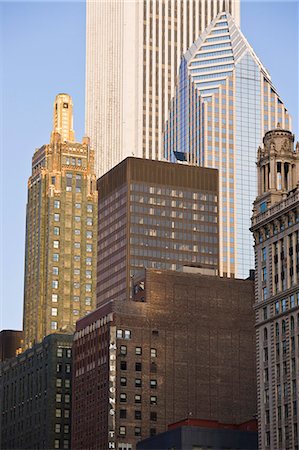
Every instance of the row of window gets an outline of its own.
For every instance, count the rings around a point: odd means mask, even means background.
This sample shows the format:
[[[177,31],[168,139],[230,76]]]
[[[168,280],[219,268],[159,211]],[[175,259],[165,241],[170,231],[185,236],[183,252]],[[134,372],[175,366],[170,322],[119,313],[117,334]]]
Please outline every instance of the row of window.
[[[120,351],[121,355],[127,355],[127,346],[125,345],[121,345],[120,347]],[[150,351],[150,356],[153,358],[157,357],[157,349],[153,348],[151,348]],[[142,355],[142,347],[135,347],[135,355],[139,356]]]
[[[58,408],[56,410],[55,417],[58,418],[62,418],[62,409]],[[70,410],[68,409],[64,409],[64,415],[63,413],[64,418],[70,418]]]
[[[56,226],[53,228],[53,232],[55,236],[59,236],[60,234],[60,227]],[[86,238],[91,239],[93,236],[93,232],[89,230],[87,230],[86,233]],[[75,229],[74,232],[75,235],[79,235],[81,234],[81,230],[79,229]]]
[[[57,303],[59,298],[58,295],[59,294],[53,293],[52,296],[52,301],[53,303]],[[86,297],[85,300],[85,305],[90,306],[91,304],[91,297]],[[73,301],[76,302],[80,302],[80,297],[76,295],[77,296],[73,296]]]
[[[56,209],[60,209],[61,204],[60,200],[54,200],[54,208]],[[93,204],[87,204],[86,209],[87,213],[92,213],[93,211]],[[78,202],[74,204],[76,209],[81,209],[81,203]]]
[[[70,403],[70,394],[65,394],[63,397],[63,394],[59,393],[57,393],[56,396],[56,403],[61,403],[63,401],[66,403]]]
[[[59,268],[57,266],[53,266],[52,269],[52,274],[55,275],[59,275]],[[86,270],[85,273],[85,275],[87,279],[91,279],[92,277],[92,271],[90,270]],[[76,275],[80,275],[80,269],[75,268],[73,272],[75,276]]]
[[[55,449],[59,449],[63,448],[64,449],[68,449],[70,448],[70,444],[69,440],[65,440],[64,438],[62,445],[63,445],[62,447],[59,439],[55,439],[54,442],[54,447]]]
[[[134,398],[134,402],[137,404],[143,403],[142,402],[142,396],[139,394],[135,394]],[[157,405],[157,396],[153,395],[151,395],[150,398],[150,405]],[[119,400],[123,403],[126,403],[127,401],[127,394],[125,393],[121,393],[120,395],[122,400]],[[120,382],[121,380],[121,386],[126,386],[127,382],[127,380],[125,377],[121,377]]]
[[[153,389],[157,389],[157,380],[155,379],[151,379],[149,385],[150,388]],[[127,394],[125,393],[120,393],[120,395],[119,399],[121,403],[123,403],[127,402]],[[141,369],[141,365],[140,363],[135,363],[139,365],[140,364],[140,371]],[[136,394],[135,397],[135,403],[137,402],[136,399]],[[140,403],[141,401],[141,396],[139,396],[140,398]],[[137,394],[137,398],[138,400],[138,396]]]
[[[53,243],[53,248],[58,249],[60,247],[60,243],[59,240],[54,240]],[[91,244],[86,244],[86,252],[92,252],[93,245]],[[79,249],[81,248],[81,243],[79,242],[74,242],[74,248]]]
[[[56,381],[56,387],[60,388],[63,387],[62,385],[62,381],[63,381],[61,378],[57,378]],[[70,388],[71,384],[71,380],[69,379],[65,379],[64,382],[64,386],[66,388]]]
[[[87,217],[86,220],[86,225],[88,226],[92,226],[93,224],[93,219],[91,217]],[[55,222],[59,222],[60,220],[60,215],[59,213],[55,213],[54,216],[54,220]],[[81,223],[81,216],[76,216],[75,214],[74,218],[75,222],[79,223],[80,221]]]
[[[57,423],[55,425],[55,433],[60,433],[62,432],[62,428],[61,424]],[[70,428],[68,424],[67,424],[63,426],[63,432],[64,434],[68,434],[70,432]]]

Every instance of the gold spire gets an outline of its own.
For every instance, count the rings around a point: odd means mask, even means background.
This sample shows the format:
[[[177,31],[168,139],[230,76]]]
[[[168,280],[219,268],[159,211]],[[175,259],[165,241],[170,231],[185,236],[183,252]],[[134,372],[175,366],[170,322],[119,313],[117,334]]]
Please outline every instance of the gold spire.
[[[75,137],[73,127],[73,105],[71,96],[65,93],[62,93],[57,95],[54,102],[53,121],[53,131],[51,137],[51,142],[53,139],[54,133],[59,133],[62,141],[75,142]]]

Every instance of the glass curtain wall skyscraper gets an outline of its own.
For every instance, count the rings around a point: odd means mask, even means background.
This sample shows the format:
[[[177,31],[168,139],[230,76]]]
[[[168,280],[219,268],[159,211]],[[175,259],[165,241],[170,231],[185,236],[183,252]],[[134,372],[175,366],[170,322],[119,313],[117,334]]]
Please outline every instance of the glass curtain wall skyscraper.
[[[164,157],[170,161],[186,161],[191,164],[219,168],[219,206],[220,272],[229,276],[247,277],[250,269],[254,267],[253,242],[249,231],[252,206],[256,193],[256,152],[265,132],[280,122],[285,129],[291,129],[291,120],[289,114],[271,80],[270,74],[262,64],[229,13],[219,13],[208,27],[182,57],[175,94],[172,100],[164,135]]]
[[[87,0],[86,47],[86,133],[91,139],[91,143],[96,153],[96,169],[98,178],[128,156],[133,156],[154,159],[163,159],[163,144],[162,135],[171,98],[174,92],[175,84],[181,57],[216,15],[220,11],[228,10],[239,24],[240,0]]]

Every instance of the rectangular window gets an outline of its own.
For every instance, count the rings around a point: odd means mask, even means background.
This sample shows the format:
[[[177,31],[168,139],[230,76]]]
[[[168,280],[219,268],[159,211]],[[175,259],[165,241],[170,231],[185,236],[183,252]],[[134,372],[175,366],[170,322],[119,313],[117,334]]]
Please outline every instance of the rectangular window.
[[[57,308],[51,308],[51,315],[53,316],[57,316],[58,310]]]
[[[135,403],[141,403],[141,395],[137,394],[135,394]]]
[[[86,220],[86,224],[89,226],[92,226],[93,222],[91,217],[90,219],[89,216]]]
[[[54,235],[58,236],[60,233],[60,228],[58,227],[54,227],[54,228],[53,232],[54,230]]]
[[[86,252],[92,252],[92,244],[86,244]]]
[[[121,403],[125,403],[127,400],[127,394],[125,393],[120,393],[120,401]]]
[[[151,348],[151,357],[153,358],[157,357],[157,350],[153,348]]]
[[[59,280],[52,280],[52,288],[54,289],[58,289],[58,284],[59,286],[58,281]]]
[[[61,387],[62,385],[62,379],[58,378],[56,380],[56,387]]]
[[[142,371],[142,363],[140,362],[136,362],[135,365],[135,371]]]
[[[58,253],[54,253],[53,256],[53,262],[58,262],[59,260],[59,254]]]
[[[56,414],[56,418],[60,418],[61,416],[61,409],[56,409],[55,416]]]
[[[151,379],[150,382],[150,388],[155,389],[157,388],[157,380],[153,379]]]
[[[140,347],[136,347],[135,350],[135,354],[138,355],[142,355],[142,348]]]
[[[86,284],[86,290],[85,288],[86,292],[91,292],[92,286],[91,284]]]
[[[59,273],[59,268],[55,266],[53,266],[52,271],[53,276],[54,275],[58,275]]]
[[[121,377],[120,380],[120,385],[122,386],[126,386],[127,384],[127,378],[125,377]]]
[[[85,305],[90,306],[91,306],[91,297],[86,297],[85,300]]]
[[[153,405],[157,405],[157,396],[151,396],[150,399],[150,404]]]
[[[87,257],[86,260],[86,265],[90,266],[91,264],[92,266],[92,258],[91,257]]]
[[[66,379],[65,382],[65,388],[70,388],[70,379]]]
[[[91,204],[87,204],[87,212],[90,213],[93,211],[93,205]]]
[[[90,239],[93,237],[92,231],[87,231],[86,233],[86,237]]]
[[[92,276],[90,275],[92,274],[91,270],[86,270],[86,277],[87,279],[91,279]]]
[[[54,240],[53,243],[53,248],[54,248],[58,249],[59,247],[59,241],[58,240]]]
[[[60,201],[58,200],[54,200],[54,207],[55,209],[59,209],[60,207]]]
[[[56,213],[54,215],[54,220],[55,222],[59,222],[60,220],[60,214]]]
[[[126,427],[124,426],[120,426],[119,429],[119,434],[123,436],[127,435],[126,434]]]
[[[142,387],[142,380],[140,378],[136,378],[135,381],[135,387]]]
[[[126,355],[127,353],[127,346],[123,345],[121,345],[120,348],[120,354],[122,355]]]
[[[81,203],[75,203],[75,208],[77,209],[81,209]]]
[[[51,329],[53,330],[57,330],[58,326],[56,321],[52,321],[51,324]]]
[[[58,300],[58,295],[56,294],[52,294],[52,302],[57,302]]]
[[[62,400],[62,395],[58,393],[57,395],[56,393],[56,402],[60,403]]]

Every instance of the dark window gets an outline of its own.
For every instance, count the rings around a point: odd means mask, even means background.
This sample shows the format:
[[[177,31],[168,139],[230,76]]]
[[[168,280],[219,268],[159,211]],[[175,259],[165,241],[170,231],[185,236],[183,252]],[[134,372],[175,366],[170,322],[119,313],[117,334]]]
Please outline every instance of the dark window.
[[[124,402],[123,403],[127,401],[127,397],[126,393],[121,393],[120,396],[120,402]]]
[[[120,385],[122,386],[126,386],[127,385],[127,381],[126,377],[121,377],[120,380]]]
[[[157,413],[155,412],[150,412],[150,420],[153,421],[157,421]]]
[[[123,419],[125,419],[127,416],[127,410],[125,409],[120,409],[119,417]]]
[[[140,362],[136,362],[135,365],[135,371],[141,371],[142,369],[142,364]]]
[[[137,420],[141,420],[142,416],[141,415],[141,411],[139,410],[135,410],[135,419]]]
[[[150,428],[150,436],[155,436],[156,434],[156,428]]]
[[[135,427],[135,436],[141,436],[141,427]]]
[[[136,378],[135,381],[135,387],[141,387],[142,385],[142,380],[140,378]]]
[[[151,379],[150,382],[150,386],[152,389],[156,389],[157,387],[157,380]]]
[[[127,370],[127,362],[126,361],[122,361],[121,360],[120,365],[121,370]]]

